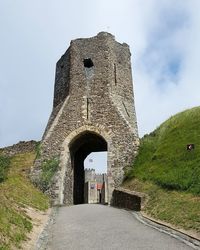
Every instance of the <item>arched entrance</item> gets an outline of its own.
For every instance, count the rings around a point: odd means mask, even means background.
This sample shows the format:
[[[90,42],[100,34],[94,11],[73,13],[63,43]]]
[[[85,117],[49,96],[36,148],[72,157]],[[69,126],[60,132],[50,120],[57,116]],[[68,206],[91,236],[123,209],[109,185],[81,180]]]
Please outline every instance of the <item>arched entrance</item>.
[[[84,203],[84,161],[87,156],[92,152],[108,151],[107,150],[107,143],[105,139],[101,136],[95,133],[87,131],[85,131],[75,137],[75,139],[70,143],[69,147],[73,172],[73,204],[80,204]]]

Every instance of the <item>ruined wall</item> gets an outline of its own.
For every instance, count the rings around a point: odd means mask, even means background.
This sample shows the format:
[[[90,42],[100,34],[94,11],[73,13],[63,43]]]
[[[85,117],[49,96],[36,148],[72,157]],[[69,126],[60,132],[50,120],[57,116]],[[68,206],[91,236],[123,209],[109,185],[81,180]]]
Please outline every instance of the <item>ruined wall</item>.
[[[2,148],[0,148],[0,153],[7,156],[14,156],[16,154],[25,153],[34,151],[36,147],[38,142],[37,142],[33,140],[29,141],[21,141],[18,143],[11,146],[6,147]]]
[[[89,131],[102,137],[107,142],[108,148],[108,189],[109,201],[112,197],[112,190],[120,185],[123,179],[124,169],[132,163],[136,155],[139,143],[134,103],[133,88],[131,72],[130,51],[128,45],[116,42],[114,36],[108,33],[102,32],[95,37],[82,39],[77,39],[72,41],[68,50],[61,58],[56,65],[56,74],[54,100],[54,107],[42,141],[41,152],[41,158],[36,163],[35,173],[37,176],[38,167],[41,161],[56,156],[60,156],[60,169],[54,179],[54,182],[51,189],[51,193],[56,203],[64,203],[69,204],[73,203],[73,163],[70,154],[70,143],[84,131]]]

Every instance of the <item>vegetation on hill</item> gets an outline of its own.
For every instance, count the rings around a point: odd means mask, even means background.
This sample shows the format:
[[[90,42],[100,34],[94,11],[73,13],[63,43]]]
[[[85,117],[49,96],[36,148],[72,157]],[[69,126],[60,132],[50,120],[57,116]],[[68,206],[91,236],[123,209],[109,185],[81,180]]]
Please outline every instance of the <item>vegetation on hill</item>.
[[[9,159],[5,158],[1,158],[6,166],[5,169],[9,169],[7,175],[7,177],[4,181],[0,183],[0,248],[1,250],[17,248],[18,250],[20,247],[21,241],[26,239],[26,234],[31,231],[32,227],[31,219],[26,213],[25,207],[30,207],[41,210],[46,210],[49,205],[49,199],[32,184],[28,178],[27,175],[33,162],[35,158],[35,152],[31,152],[29,153],[19,154],[14,156]]]
[[[173,225],[180,229],[191,230],[199,235],[197,236],[200,237],[200,197],[187,192],[171,190],[166,190],[155,184],[150,181],[142,181],[136,178],[131,179],[127,180],[123,183],[123,187],[132,190],[148,194],[149,199],[144,209],[145,213],[154,218],[159,220],[164,221]]]
[[[169,190],[178,190],[187,191],[196,194],[200,194],[200,107],[189,109],[172,117],[161,125],[160,127],[150,134],[143,137],[141,141],[140,149],[133,168],[127,174],[128,178],[136,177],[142,180],[149,180],[160,186]],[[195,148],[191,151],[187,150],[187,144],[194,144]]]
[[[5,156],[1,156],[0,154],[0,183],[6,179],[7,177],[8,170],[10,165],[10,158]]]
[[[194,229],[200,233],[200,145],[200,106],[177,114],[169,119],[165,122],[153,132],[148,135],[145,135],[141,140],[139,152],[134,165],[126,175],[127,179],[124,185],[129,188],[139,191],[145,192],[149,195],[150,199],[146,208],[146,212],[159,219],[167,221],[187,229]],[[194,144],[194,149],[191,150],[187,150],[187,144]]]

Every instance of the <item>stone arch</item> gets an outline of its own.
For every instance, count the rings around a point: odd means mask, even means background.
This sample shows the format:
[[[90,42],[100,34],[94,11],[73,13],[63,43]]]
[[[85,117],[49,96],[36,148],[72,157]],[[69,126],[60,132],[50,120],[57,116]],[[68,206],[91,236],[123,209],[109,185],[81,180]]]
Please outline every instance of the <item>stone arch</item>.
[[[72,182],[73,186],[73,204],[81,204],[85,202],[85,198],[84,200],[85,194],[85,190],[84,165],[84,161],[88,155],[92,152],[96,152],[107,151],[107,143],[105,139],[101,136],[96,133],[95,133],[88,131],[84,131],[84,132],[76,136],[74,140],[71,142],[69,146],[71,159],[71,166],[73,174]]]
[[[107,160],[107,164],[108,182],[112,184],[111,164],[112,166],[112,152],[113,148],[112,139],[112,132],[106,128],[102,125],[93,126],[89,125],[85,125],[81,127],[80,127],[72,132],[67,136],[62,144],[62,149],[60,157],[60,172],[58,180],[58,184],[57,189],[59,190],[57,204],[74,204],[74,199],[73,195],[74,191],[73,182],[74,178],[73,173],[73,169],[70,148],[76,142],[78,138],[82,137],[85,134],[92,134],[106,142],[108,155]],[[109,199],[111,192],[111,191],[108,186],[108,199]]]

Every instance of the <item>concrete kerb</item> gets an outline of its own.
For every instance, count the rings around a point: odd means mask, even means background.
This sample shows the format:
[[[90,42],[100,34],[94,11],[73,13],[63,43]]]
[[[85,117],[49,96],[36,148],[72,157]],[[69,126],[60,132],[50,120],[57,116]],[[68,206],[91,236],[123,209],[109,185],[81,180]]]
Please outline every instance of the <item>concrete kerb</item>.
[[[148,217],[141,212],[134,212],[129,210],[134,217],[139,221],[144,224],[153,228],[159,231],[167,234],[183,242],[189,246],[195,249],[200,250],[200,240],[187,234],[182,232],[177,229],[166,225],[153,219]]]
[[[180,240],[186,244],[194,248],[195,249],[200,249],[200,240],[199,238],[189,234],[185,231],[183,230],[179,230],[170,224],[161,221],[155,220],[156,219],[150,217],[143,212],[143,210],[148,201],[148,197],[146,194],[129,190],[119,187],[121,188],[114,189],[116,190],[130,195],[137,196],[141,198],[141,205],[140,212],[133,211],[133,210],[128,207],[124,208],[123,207],[119,207],[113,204],[115,208],[123,209],[128,211],[132,213],[136,219],[142,223],[160,231],[170,235]]]
[[[179,230],[172,225],[155,219],[150,217],[143,212],[143,210],[148,201],[149,197],[146,194],[129,190],[121,187],[116,189],[117,190],[128,194],[137,196],[141,198],[141,207],[140,212],[133,211],[128,208],[120,208],[131,212],[134,216],[135,218],[144,224],[152,227],[160,231],[168,234],[182,241],[188,245],[193,247],[195,249],[200,249],[200,238],[194,236],[189,234],[185,231],[183,230]],[[113,206],[116,207],[117,209],[117,206]]]
[[[50,214],[47,222],[44,226],[42,231],[38,237],[37,241],[36,242],[35,246],[33,250],[42,250],[47,249],[47,245],[50,240],[50,234],[52,227],[52,226],[55,222],[55,217],[58,211],[58,207],[53,207],[51,208],[51,212]]]

